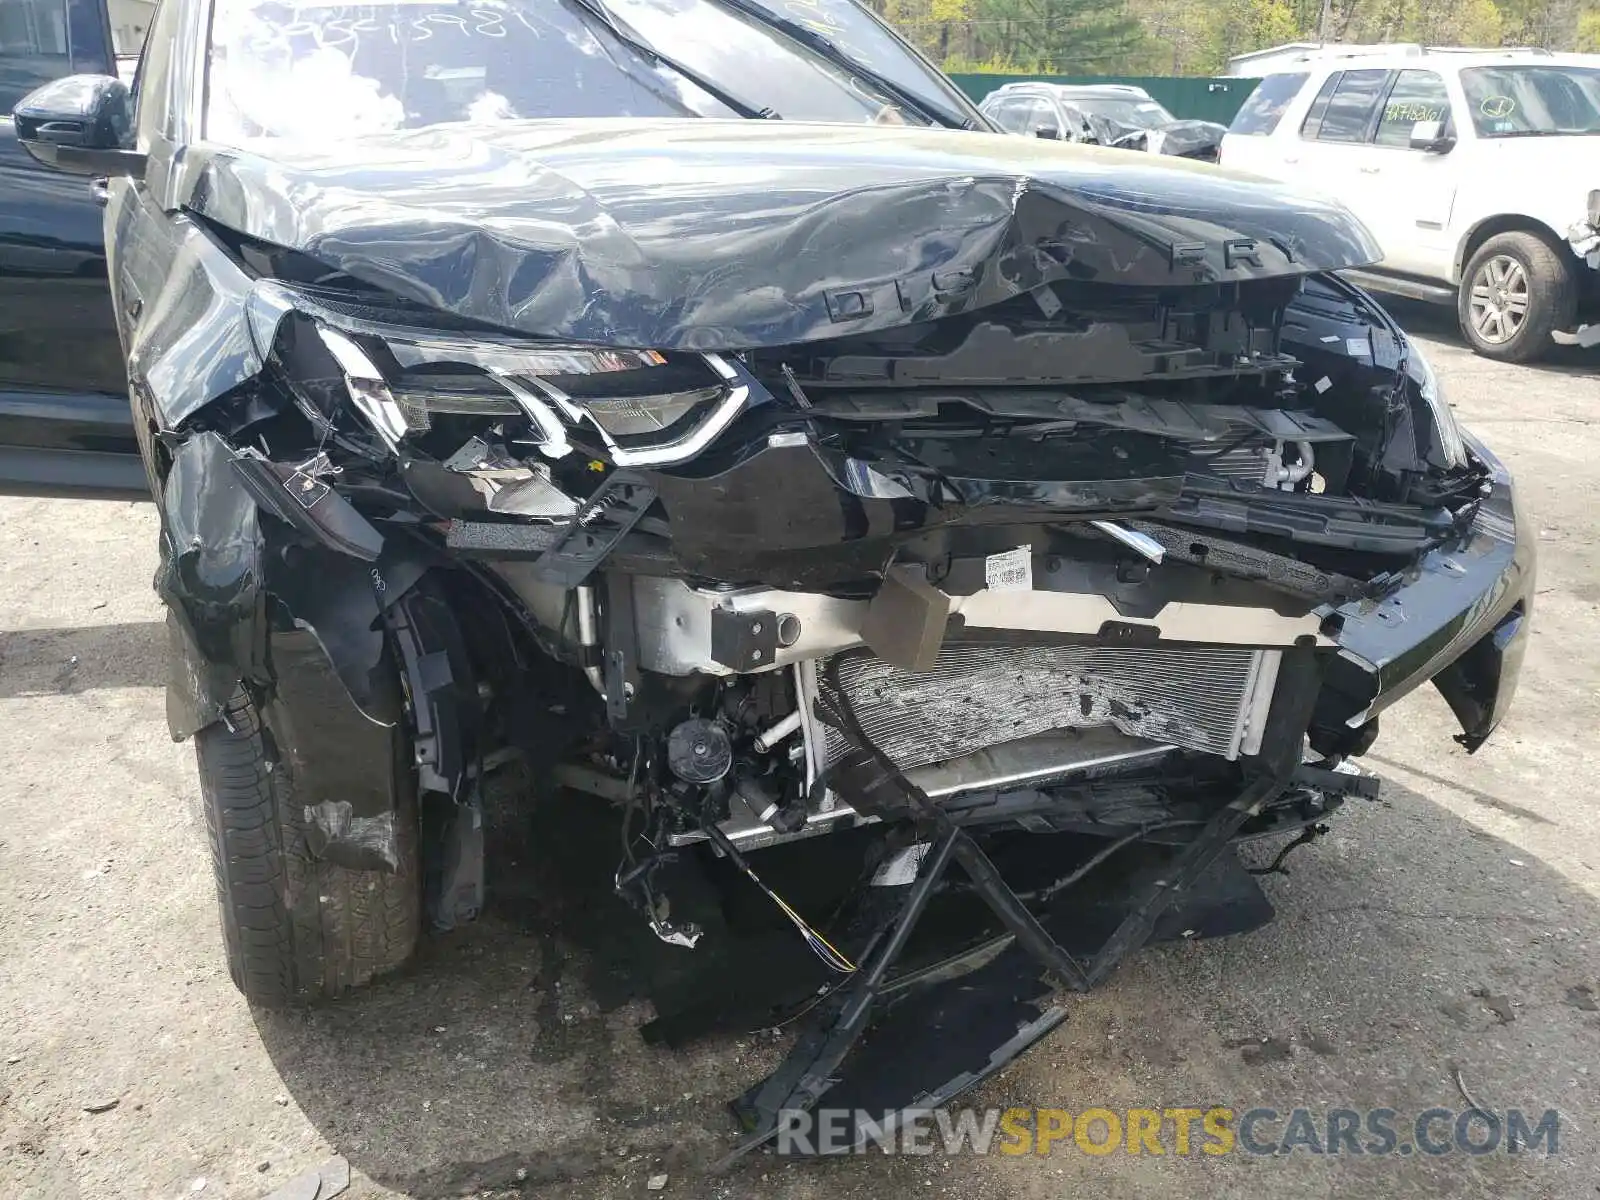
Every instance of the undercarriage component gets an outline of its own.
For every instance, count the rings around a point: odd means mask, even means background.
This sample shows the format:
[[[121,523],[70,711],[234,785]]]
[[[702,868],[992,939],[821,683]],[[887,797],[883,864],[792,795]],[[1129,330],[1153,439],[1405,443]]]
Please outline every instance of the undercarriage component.
[[[715,721],[702,718],[693,718],[676,726],[667,737],[668,766],[675,776],[686,783],[702,785],[712,783],[723,778],[732,764],[732,748],[727,732]]]
[[[818,1005],[779,1069],[730,1103],[747,1136],[718,1165],[722,1168],[774,1138],[789,1114],[811,1110],[838,1080],[840,1065],[866,1029],[886,979],[952,861],[960,863],[972,885],[1022,949],[1054,977],[1075,991],[1097,986],[1129,953],[1143,945],[1160,917],[1227,847],[1240,828],[1286,787],[1287,776],[1259,775],[1231,803],[1217,810],[1179,856],[1170,874],[1149,884],[1141,898],[1085,966],[1065,951],[1008,885],[976,841],[869,744],[846,699],[825,709],[848,743],[837,774],[841,788],[857,810],[870,813],[907,812],[937,834],[899,908],[872,935],[863,965],[848,981]],[[1066,1016],[1059,1009],[1017,1033],[1033,1041]],[[938,1103],[946,1103],[964,1088],[960,1080],[939,1091]],[[901,1096],[895,1108],[926,1101],[925,1096]]]

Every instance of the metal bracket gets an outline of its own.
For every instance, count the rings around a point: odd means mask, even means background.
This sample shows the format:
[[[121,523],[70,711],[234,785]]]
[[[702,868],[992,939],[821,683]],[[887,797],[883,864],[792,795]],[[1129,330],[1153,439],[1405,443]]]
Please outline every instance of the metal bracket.
[[[593,494],[584,501],[556,541],[536,561],[534,574],[543,581],[567,589],[581,585],[643,517],[657,499],[657,492],[640,477],[620,471],[609,476]]]
[[[405,674],[414,730],[413,751],[421,789],[437,791],[458,799],[468,760],[468,734],[465,726],[468,716],[461,703],[464,678],[457,670],[461,663],[458,655],[451,652],[458,644],[440,614],[440,607],[428,598],[409,593],[389,610],[388,623]]]
[[[602,673],[608,720],[615,729],[626,731],[632,702],[640,685],[637,632],[632,577],[615,571],[606,573],[605,646]]]
[[[779,616],[770,610],[735,611],[729,608],[718,607],[710,611],[711,642],[710,651],[713,661],[737,671],[750,671],[773,665],[779,644],[778,631]]]

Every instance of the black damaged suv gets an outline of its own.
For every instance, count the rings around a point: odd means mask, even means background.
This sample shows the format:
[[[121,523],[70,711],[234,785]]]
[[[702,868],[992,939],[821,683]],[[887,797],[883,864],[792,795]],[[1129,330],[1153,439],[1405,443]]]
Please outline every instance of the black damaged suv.
[[[1381,307],[1335,274],[1378,255],[1349,213],[1307,194],[1183,161],[1003,136],[892,31],[852,0],[489,0],[324,6],[271,0],[163,0],[133,87],[101,74],[58,78],[15,104],[15,136],[39,162],[103,185],[111,300],[142,468],[162,515],[158,588],[171,614],[171,734],[196,741],[231,972],[251,1000],[274,1005],[334,997],[407,959],[425,923],[448,929],[484,904],[483,802],[487,783],[515,763],[534,810],[582,792],[584,817],[615,825],[602,878],[653,954],[722,964],[751,1023],[806,1009],[791,1058],[734,1104],[754,1146],[790,1111],[864,1087],[878,1101],[942,1103],[1025,1048],[1061,1019],[1039,977],[1086,989],[1149,938],[1235,930],[1271,915],[1231,853],[1240,839],[1315,829],[1375,782],[1353,766],[1393,701],[1431,679],[1477,749],[1507,710],[1527,633],[1534,564],[1506,471],[1456,423],[1423,356]],[[66,364],[49,400],[6,409],[12,490],[118,491],[131,459],[42,429],[74,420]],[[773,912],[788,961],[766,940],[758,968],[738,970],[753,911]],[[872,1062],[898,1062],[893,1089],[861,1084],[841,1062],[864,1034]],[[660,993],[657,1018],[700,1027]]]

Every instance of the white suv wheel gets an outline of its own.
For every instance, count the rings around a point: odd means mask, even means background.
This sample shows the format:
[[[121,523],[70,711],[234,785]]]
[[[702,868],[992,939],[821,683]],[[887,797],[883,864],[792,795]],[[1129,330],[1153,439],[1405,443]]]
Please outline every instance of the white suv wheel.
[[[1496,345],[1510,341],[1520,331],[1528,313],[1530,301],[1528,276],[1521,264],[1508,255],[1501,254],[1485,260],[1471,281],[1470,312],[1473,326],[1485,343]]]
[[[1533,232],[1520,230],[1494,235],[1477,248],[1463,272],[1464,280],[1458,296],[1458,317],[1463,334],[1479,354],[1504,361],[1525,362],[1541,356],[1553,346],[1551,332],[1570,327],[1576,315],[1577,283],[1566,256]]]

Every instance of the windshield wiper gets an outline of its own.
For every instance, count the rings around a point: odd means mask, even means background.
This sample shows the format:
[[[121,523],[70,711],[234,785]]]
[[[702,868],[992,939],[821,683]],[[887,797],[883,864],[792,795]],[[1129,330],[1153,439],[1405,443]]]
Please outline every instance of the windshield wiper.
[[[729,92],[700,73],[663,54],[606,7],[603,0],[570,0],[574,4],[587,13],[618,41],[653,64],[665,66],[742,117],[749,119],[781,119],[780,114],[770,107],[759,107]]]
[[[980,127],[970,118],[949,110],[922,97],[846,53],[828,38],[800,22],[776,14],[754,0],[710,0],[715,4],[734,10],[780,33],[870,84],[900,105],[918,114],[930,122],[950,128],[974,130]]]

